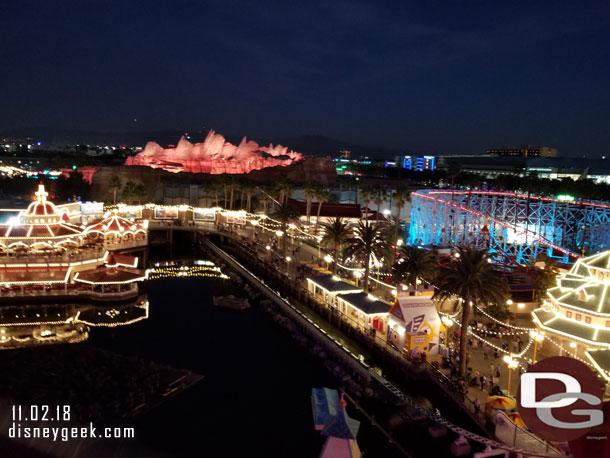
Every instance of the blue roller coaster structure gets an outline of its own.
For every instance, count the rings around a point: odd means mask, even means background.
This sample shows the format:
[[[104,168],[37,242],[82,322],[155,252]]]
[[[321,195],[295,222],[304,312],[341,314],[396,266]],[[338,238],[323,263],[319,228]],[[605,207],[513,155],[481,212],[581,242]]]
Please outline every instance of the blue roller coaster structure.
[[[571,263],[579,257],[610,249],[610,203],[597,201],[566,201],[553,198],[510,192],[424,189],[412,193],[411,221],[408,242],[413,245],[438,247],[469,246],[488,249],[494,257],[520,264],[526,264],[542,253],[561,262]]]

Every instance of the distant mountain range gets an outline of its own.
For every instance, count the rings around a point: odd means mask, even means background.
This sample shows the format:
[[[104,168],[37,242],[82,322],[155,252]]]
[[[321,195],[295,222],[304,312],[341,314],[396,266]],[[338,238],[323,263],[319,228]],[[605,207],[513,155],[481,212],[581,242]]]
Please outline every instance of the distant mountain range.
[[[76,144],[105,145],[145,146],[148,141],[154,141],[165,147],[177,143],[182,135],[188,132],[193,143],[202,141],[206,132],[175,130],[144,131],[136,132],[102,132],[51,128],[47,127],[29,127],[0,131],[0,138],[6,138],[25,139],[30,138],[34,141],[40,141],[47,144],[72,145]],[[342,150],[350,150],[355,155],[368,155],[376,157],[390,157],[402,154],[410,154],[408,150],[402,151],[395,149],[357,145],[327,137],[319,135],[301,135],[303,136],[269,138],[259,137],[248,137],[248,140],[253,140],[261,145],[280,144],[302,153],[310,155],[335,155]],[[226,135],[222,132],[217,132],[224,135],[227,140],[237,145],[244,136]]]

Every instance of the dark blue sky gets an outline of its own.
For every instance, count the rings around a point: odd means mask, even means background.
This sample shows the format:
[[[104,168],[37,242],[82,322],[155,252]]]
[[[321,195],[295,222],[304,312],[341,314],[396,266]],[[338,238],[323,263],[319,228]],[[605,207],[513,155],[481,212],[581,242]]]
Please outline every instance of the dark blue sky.
[[[0,2],[2,29],[0,35],[0,130],[35,125],[94,130],[138,130],[211,127],[222,133],[263,137],[320,134],[355,143],[431,152],[480,153],[489,146],[529,143],[557,147],[562,155],[610,155],[610,7],[603,2],[507,2],[425,1],[369,2],[347,1],[318,2],[216,1],[87,1]]]

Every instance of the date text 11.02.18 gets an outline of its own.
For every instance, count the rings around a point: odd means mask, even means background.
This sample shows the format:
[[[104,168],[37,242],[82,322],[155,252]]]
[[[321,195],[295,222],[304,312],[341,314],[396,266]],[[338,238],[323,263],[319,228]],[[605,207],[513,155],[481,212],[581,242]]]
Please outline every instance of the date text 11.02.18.
[[[12,417],[13,421],[70,421],[70,406],[68,405],[57,406],[41,405],[31,405],[29,406],[13,405],[11,409],[12,411]]]

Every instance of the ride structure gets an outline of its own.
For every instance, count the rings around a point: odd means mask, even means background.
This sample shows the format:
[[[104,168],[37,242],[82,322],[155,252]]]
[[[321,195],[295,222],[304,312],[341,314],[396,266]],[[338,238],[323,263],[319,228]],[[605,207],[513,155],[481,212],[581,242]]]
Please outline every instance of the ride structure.
[[[540,253],[561,262],[572,263],[581,256],[607,250],[610,245],[610,203],[595,201],[579,201],[568,199],[559,199],[512,192],[426,189],[412,192],[411,222],[408,243],[412,245],[437,247],[468,246],[487,249],[497,261],[524,264],[534,261]]]

